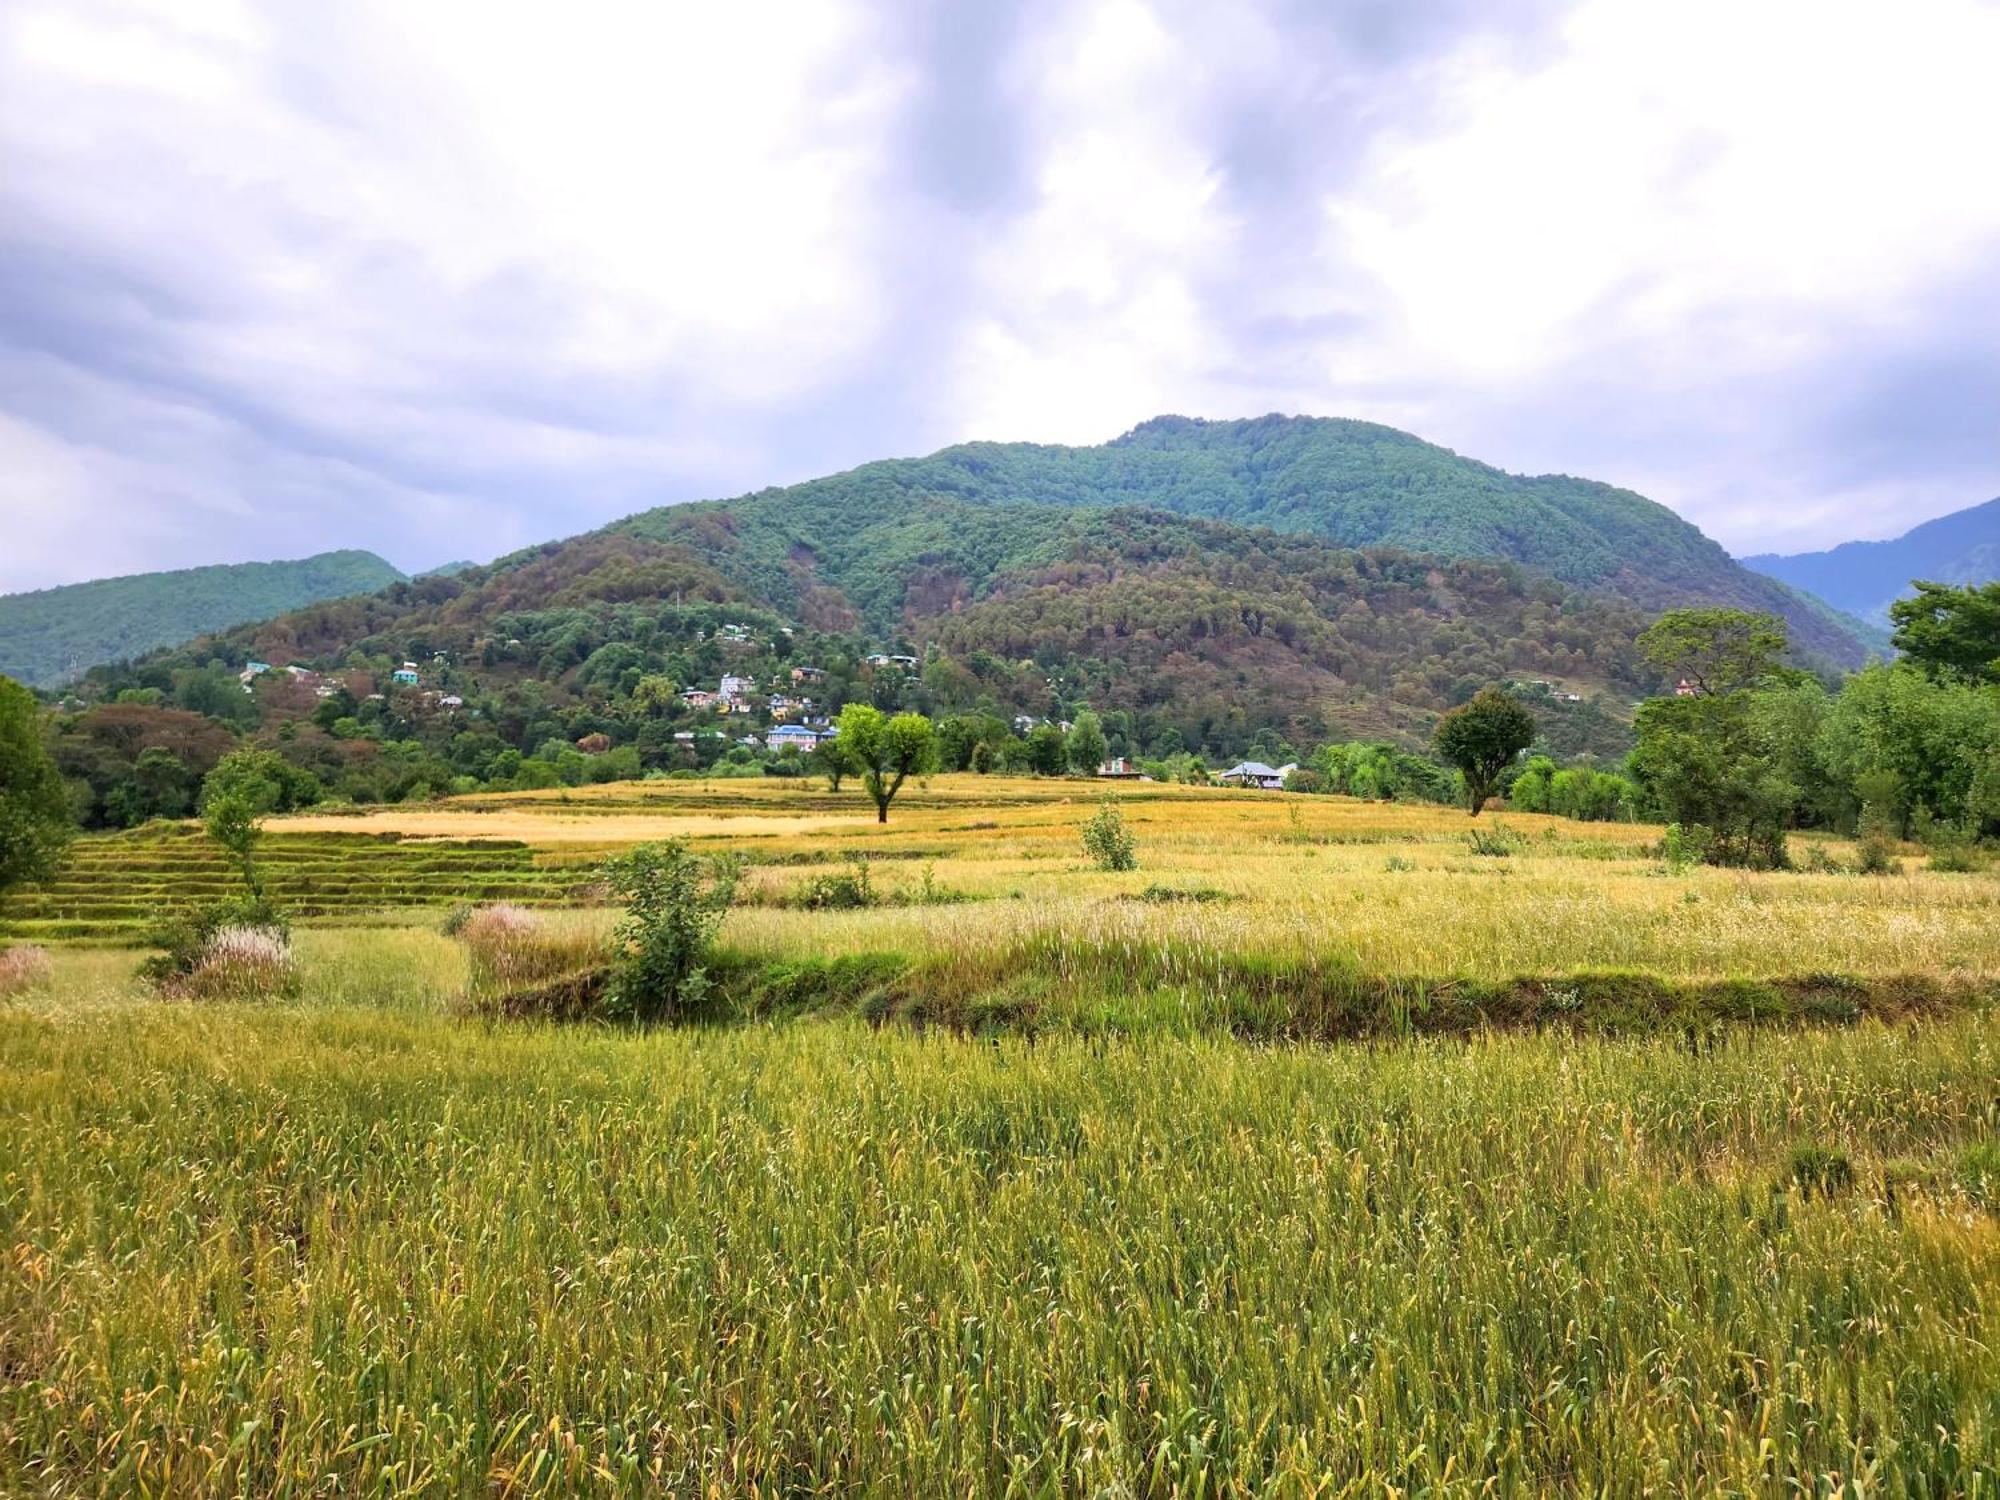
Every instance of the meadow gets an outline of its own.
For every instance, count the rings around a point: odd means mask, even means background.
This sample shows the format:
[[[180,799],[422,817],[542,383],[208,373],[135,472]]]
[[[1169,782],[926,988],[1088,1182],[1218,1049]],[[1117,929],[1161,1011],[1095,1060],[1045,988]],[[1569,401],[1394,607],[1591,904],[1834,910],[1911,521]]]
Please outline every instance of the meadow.
[[[133,978],[138,916],[216,877],[197,836],[172,826],[86,842],[70,886],[0,910],[0,925],[50,944],[55,973],[0,1006],[0,1493],[139,1495],[655,1494],[2000,1494],[2000,1016],[2000,876],[1929,871],[1913,849],[1895,875],[1668,869],[1656,829],[1503,814],[1502,852],[1474,852],[1462,812],[1142,785],[1120,791],[1140,868],[1096,871],[1077,839],[1097,787],[965,777],[910,788],[884,829],[855,792],[765,781],[637,784],[274,822],[266,846],[299,922],[297,993],[245,1004],[162,1001]],[[565,932],[604,926],[595,862],[634,840],[671,835],[748,861],[718,955],[732,1007],[717,1024],[646,1031],[465,1019],[466,956],[439,928],[456,904],[508,899]],[[799,892],[864,852],[877,905],[801,910]]]

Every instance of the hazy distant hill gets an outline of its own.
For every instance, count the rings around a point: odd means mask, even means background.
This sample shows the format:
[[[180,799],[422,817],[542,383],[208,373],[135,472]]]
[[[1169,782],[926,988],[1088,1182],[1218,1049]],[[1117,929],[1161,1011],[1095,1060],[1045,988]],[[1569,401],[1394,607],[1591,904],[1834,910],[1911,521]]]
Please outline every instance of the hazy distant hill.
[[[1926,522],[1894,540],[1850,542],[1826,551],[1791,555],[1766,554],[1742,558],[1744,566],[1808,591],[1853,614],[1879,624],[1887,624],[1887,605],[1907,592],[1913,579],[1965,584],[2000,580],[2000,498]]]
[[[299,560],[214,566],[126,576],[0,597],[0,673],[39,687],[56,687],[94,665],[133,657],[232,625],[262,620],[320,600],[373,592],[405,578],[397,568],[368,551],[343,549]]]
[[[780,607],[848,612],[880,629],[899,619],[913,584],[929,597],[954,589],[976,598],[993,571],[1053,560],[1049,538],[1008,524],[997,511],[1012,503],[1094,509],[1139,506],[1319,537],[1348,547],[1385,546],[1449,557],[1512,560],[1572,585],[1603,590],[1651,611],[1691,601],[1723,603],[1782,614],[1801,648],[1838,664],[1859,665],[1872,643],[1850,623],[1737,564],[1719,545],[1667,508],[1627,490],[1567,476],[1515,476],[1390,428],[1349,420],[1269,416],[1240,422],[1160,417],[1101,447],[971,443],[921,458],[878,461],[838,475],[724,501],[655,509],[610,529],[687,545],[741,588]]]

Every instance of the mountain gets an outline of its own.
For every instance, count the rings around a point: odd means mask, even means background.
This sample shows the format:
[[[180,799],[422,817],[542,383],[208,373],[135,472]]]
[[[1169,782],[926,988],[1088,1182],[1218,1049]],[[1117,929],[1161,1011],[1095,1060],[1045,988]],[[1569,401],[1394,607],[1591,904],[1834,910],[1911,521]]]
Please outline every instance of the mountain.
[[[653,509],[609,529],[692,547],[735,584],[776,605],[887,629],[899,619],[912,584],[926,597],[955,588],[974,598],[994,570],[1053,560],[1052,544],[996,513],[1016,503],[1090,510],[1134,505],[1323,539],[1349,547],[1385,546],[1441,556],[1514,561],[1572,585],[1605,591],[1649,611],[1700,601],[1782,614],[1801,650],[1840,666],[1858,666],[1874,643],[1850,622],[1735,562],[1721,547],[1667,508],[1624,489],[1565,476],[1518,477],[1393,429],[1351,420],[1272,416],[1238,422],[1159,417],[1098,448],[971,442],[923,458],[881,461],[826,478],[730,500]]]
[[[345,549],[292,561],[221,565],[125,576],[0,597],[0,673],[38,687],[54,688],[95,665],[130,658],[236,624],[262,620],[319,600],[373,592],[405,578],[399,570],[371,552]]]
[[[1746,567],[1816,595],[1843,610],[1880,625],[1888,624],[1887,605],[1907,593],[1914,579],[1965,585],[2000,579],[2000,498],[1924,523],[1894,540],[1849,542],[1825,551],[1790,555],[1764,554],[1742,558]]]

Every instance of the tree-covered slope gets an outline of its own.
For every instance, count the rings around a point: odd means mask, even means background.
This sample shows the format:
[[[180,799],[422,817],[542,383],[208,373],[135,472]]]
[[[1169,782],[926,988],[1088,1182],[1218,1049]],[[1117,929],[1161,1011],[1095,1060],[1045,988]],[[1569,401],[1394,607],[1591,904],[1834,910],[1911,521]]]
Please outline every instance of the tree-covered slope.
[[[1867,621],[1886,626],[1888,604],[1909,592],[1912,581],[1919,579],[1962,585],[2000,580],[2000,498],[1927,522],[1892,540],[1850,542],[1826,551],[1790,555],[1762,554],[1741,559],[1746,567],[1809,592]]]
[[[1842,621],[1733,561],[1721,547],[1668,509],[1627,490],[1564,476],[1514,476],[1390,428],[1340,419],[1270,417],[1225,423],[1162,416],[1098,448],[972,442],[922,458],[877,462],[834,476],[725,501],[657,509],[620,522],[613,530],[689,545],[739,585],[765,598],[832,618],[844,611],[880,629],[896,620],[913,581],[977,595],[992,572],[1046,560],[1063,538],[1031,535],[986,511],[1021,503],[1094,511],[1134,505],[1312,536],[1348,546],[1386,546],[1446,556],[1516,561],[1576,586],[1605,589],[1649,610],[1699,600],[1781,613],[1804,649],[1839,664],[1857,664],[1869,645]]]
[[[315,601],[374,592],[403,579],[401,571],[366,550],[342,550],[293,561],[220,565],[113,578],[0,597],[0,673],[39,687],[56,687],[97,664],[128,659],[235,624],[264,620]]]

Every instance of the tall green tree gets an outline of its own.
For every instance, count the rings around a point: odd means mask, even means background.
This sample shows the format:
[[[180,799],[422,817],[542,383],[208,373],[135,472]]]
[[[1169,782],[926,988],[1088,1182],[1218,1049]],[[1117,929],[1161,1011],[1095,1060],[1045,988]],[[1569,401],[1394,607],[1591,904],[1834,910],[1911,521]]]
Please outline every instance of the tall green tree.
[[[1535,741],[1536,721],[1527,709],[1495,687],[1482,689],[1471,701],[1441,716],[1433,739],[1440,754],[1464,775],[1471,815],[1476,817],[1506,768]]]
[[[1098,717],[1092,710],[1085,709],[1079,713],[1066,739],[1066,756],[1070,769],[1080,775],[1095,775],[1103,764],[1108,754],[1108,741]]]
[[[261,899],[263,891],[255,857],[262,834],[262,820],[272,812],[287,812],[319,800],[319,781],[272,752],[241,748],[224,757],[203,781],[198,807],[206,833],[232,856],[251,895]]]
[[[1932,675],[1956,675],[1972,681],[2000,682],[2000,581],[1964,587],[1918,580],[1914,597],[1894,601],[1888,610],[1895,627],[1892,642],[1904,656]]]
[[[44,882],[54,876],[74,830],[68,790],[41,739],[39,707],[30,691],[11,678],[0,677],[0,896],[17,885]]]
[[[1067,745],[1062,731],[1055,724],[1043,723],[1032,729],[1026,740],[1026,758],[1029,769],[1037,775],[1048,776],[1061,775],[1067,763]]]
[[[1640,637],[1641,650],[1662,669],[1691,683],[1694,695],[1658,697],[1643,703],[1636,716],[1637,744],[1628,765],[1642,792],[1667,820],[1706,831],[1708,856],[1715,863],[1774,867],[1786,864],[1785,835],[1803,790],[1787,773],[1774,728],[1782,719],[1757,712],[1758,689],[1794,682],[1800,676],[1779,666],[1787,645],[1783,624],[1774,618],[1729,609],[1701,608],[1668,612]]]
[[[839,717],[836,745],[844,749],[875,803],[879,822],[887,823],[889,806],[910,774],[921,775],[933,766],[936,752],[935,737],[931,720],[916,713],[899,713],[890,718],[868,704],[848,704]]]
[[[1723,607],[1700,607],[1669,611],[1639,636],[1637,644],[1643,657],[1673,679],[1686,681],[1698,696],[1723,696],[1771,678],[1787,650],[1786,624],[1776,616]]]

